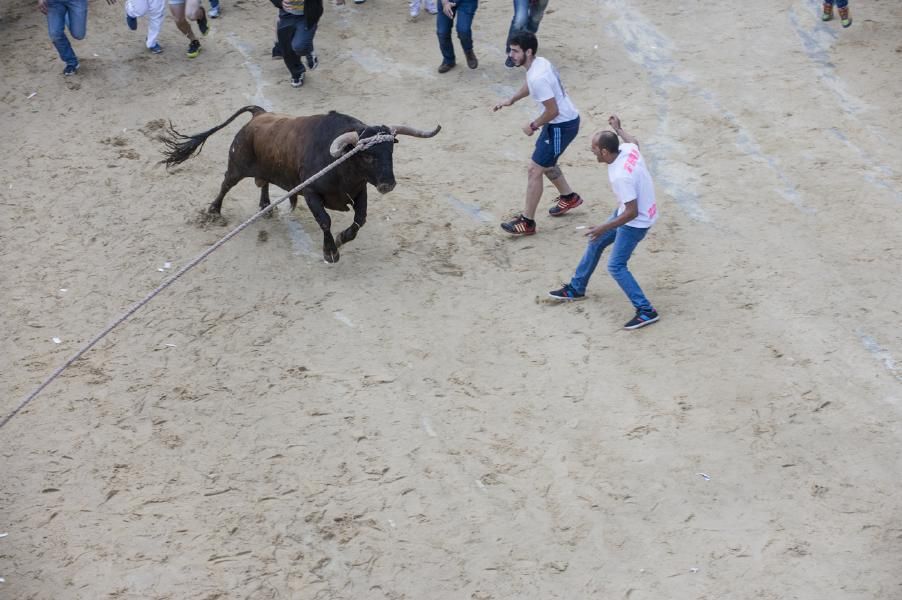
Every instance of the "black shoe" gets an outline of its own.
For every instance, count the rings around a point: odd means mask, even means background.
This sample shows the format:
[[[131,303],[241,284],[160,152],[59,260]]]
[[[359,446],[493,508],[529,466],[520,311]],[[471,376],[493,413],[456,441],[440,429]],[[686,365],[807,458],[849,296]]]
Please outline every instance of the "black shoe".
[[[274,43],[272,50],[272,59],[281,59],[283,56],[282,49],[280,44],[278,41]]]
[[[569,283],[563,286],[562,288],[548,292],[549,297],[562,301],[576,301],[585,299],[585,294],[578,293]]]
[[[511,57],[508,56],[505,62],[505,67],[509,68],[513,68],[516,66],[514,62]]]
[[[136,30],[138,25],[137,18],[131,16],[127,14],[126,15],[126,21],[127,25],[130,30],[134,31]]]
[[[649,309],[645,310],[637,310],[636,315],[628,322],[624,325],[624,329],[631,330],[640,328],[658,321],[659,317],[658,313],[653,309]]]
[[[199,40],[192,40],[189,45],[187,53],[188,58],[196,58],[199,54],[201,50],[201,45]]]
[[[295,88],[303,87],[305,76],[303,72],[296,77],[292,77],[291,82],[291,86]]]
[[[474,52],[472,50],[465,53],[466,55],[467,64],[470,69],[476,69],[478,66],[478,60]]]
[[[209,28],[206,16],[206,12],[204,12],[204,16],[198,19],[197,20],[197,24],[200,31],[202,35],[206,36],[209,32]]]
[[[77,74],[79,68],[79,64],[77,62],[73,65],[67,65],[64,70],[63,73],[64,76],[69,76]]]
[[[438,72],[441,73],[446,73],[452,69],[456,66],[454,63],[445,63],[443,62],[438,68]]]
[[[318,66],[319,63],[317,54],[314,51],[306,56],[306,60],[307,66],[309,70],[315,70]]]

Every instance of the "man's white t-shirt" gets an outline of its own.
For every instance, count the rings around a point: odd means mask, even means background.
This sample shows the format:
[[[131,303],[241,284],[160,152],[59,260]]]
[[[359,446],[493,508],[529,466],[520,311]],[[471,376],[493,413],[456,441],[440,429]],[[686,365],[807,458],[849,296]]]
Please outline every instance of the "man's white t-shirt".
[[[644,160],[637,145],[629,143],[621,143],[619,154],[615,161],[608,166],[609,179],[616,197],[621,202],[616,215],[622,214],[625,209],[625,203],[636,200],[638,205],[638,217],[625,224],[631,227],[642,228],[649,228],[656,222],[658,215],[655,198],[654,186]]]
[[[554,98],[557,104],[559,115],[550,122],[556,124],[574,120],[579,116],[578,111],[565,91],[556,68],[546,59],[542,57],[536,57],[527,72],[527,84],[530,95],[540,106],[544,112],[543,102]]]

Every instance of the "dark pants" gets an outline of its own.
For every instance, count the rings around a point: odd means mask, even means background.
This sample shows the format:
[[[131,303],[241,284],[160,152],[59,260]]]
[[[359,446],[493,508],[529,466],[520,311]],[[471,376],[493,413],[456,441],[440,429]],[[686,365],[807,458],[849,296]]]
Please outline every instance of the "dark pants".
[[[317,29],[316,25],[308,28],[304,15],[287,15],[279,18],[277,26],[277,36],[285,64],[293,78],[297,78],[307,70],[301,61],[299,56],[307,56],[314,52],[313,40]]]
[[[470,53],[473,49],[472,30],[471,28],[474,16],[478,6],[478,0],[459,0],[452,11],[457,20],[456,29],[462,47],[465,53]],[[437,17],[437,34],[444,64],[456,64],[455,55],[451,35],[452,26],[455,20],[445,15],[440,5]]]

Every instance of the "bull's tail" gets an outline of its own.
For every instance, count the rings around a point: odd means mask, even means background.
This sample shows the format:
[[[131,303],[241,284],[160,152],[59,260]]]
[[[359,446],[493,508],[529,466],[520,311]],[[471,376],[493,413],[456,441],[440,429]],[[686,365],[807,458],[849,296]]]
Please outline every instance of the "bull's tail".
[[[251,112],[254,117],[266,110],[253,104],[243,107],[237,111],[223,123],[204,132],[190,136],[182,134],[175,130],[170,122],[169,127],[165,133],[159,138],[166,147],[163,153],[165,158],[159,162],[169,167],[182,163],[194,155],[199,154],[207,138],[228,125],[237,117],[244,112]]]

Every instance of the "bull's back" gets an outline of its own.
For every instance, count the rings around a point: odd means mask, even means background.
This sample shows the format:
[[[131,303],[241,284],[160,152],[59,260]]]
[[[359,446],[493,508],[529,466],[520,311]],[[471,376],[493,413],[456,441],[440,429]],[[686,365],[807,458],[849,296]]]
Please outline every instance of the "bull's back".
[[[241,176],[263,179],[287,190],[295,187],[302,181],[322,169],[333,160],[329,153],[330,145],[335,138],[345,132],[364,128],[363,123],[353,117],[333,112],[326,114],[298,117],[283,114],[263,112],[256,115],[235,135],[230,155],[230,169],[240,172]]]

